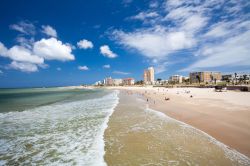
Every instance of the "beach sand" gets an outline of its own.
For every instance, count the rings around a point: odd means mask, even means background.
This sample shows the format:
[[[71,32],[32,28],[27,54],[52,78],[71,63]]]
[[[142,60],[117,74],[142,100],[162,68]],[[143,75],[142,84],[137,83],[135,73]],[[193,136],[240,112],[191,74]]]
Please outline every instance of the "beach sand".
[[[250,160],[249,158],[230,148],[203,132],[191,126],[171,118],[160,112],[149,108],[152,98],[147,102],[139,91],[121,90],[119,95],[120,101],[110,119],[104,136],[105,142],[105,160],[108,165],[121,166],[127,165],[131,166],[138,165],[214,165],[250,165]]]
[[[164,88],[140,87],[119,87],[118,89],[131,93],[139,95],[146,101],[148,98],[148,102],[149,107],[162,112],[170,117],[183,122],[203,131],[231,148],[235,149],[246,156],[250,157],[250,93],[244,92],[234,92],[230,91],[224,92],[216,92],[212,89],[188,88],[174,88],[170,89]],[[165,100],[165,98],[169,98],[171,100]]]

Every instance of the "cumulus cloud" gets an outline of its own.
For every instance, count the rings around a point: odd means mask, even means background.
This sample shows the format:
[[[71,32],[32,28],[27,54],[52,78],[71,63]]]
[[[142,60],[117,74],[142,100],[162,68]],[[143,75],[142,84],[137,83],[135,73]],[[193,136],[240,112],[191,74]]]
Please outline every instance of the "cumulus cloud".
[[[103,68],[109,69],[111,66],[108,64],[104,65],[103,64]]]
[[[44,69],[49,67],[45,62],[46,60],[70,61],[76,59],[72,53],[72,49],[76,47],[68,43],[64,43],[56,38],[57,37],[57,33],[55,29],[49,25],[43,25],[41,32],[51,37],[47,39],[43,38],[35,42],[36,26],[29,21],[24,20],[26,21],[21,21],[16,24],[13,24],[8,27],[11,29],[20,32],[15,40],[17,44],[8,48],[0,41],[0,56],[3,57],[8,58],[12,61],[6,68],[18,70],[25,72],[33,72],[38,71],[39,67]]]
[[[7,49],[0,41],[0,56],[6,57],[9,58],[14,61],[23,62],[31,63],[36,64],[42,64],[44,63],[44,59],[40,57],[35,55],[29,50],[21,46],[17,46],[17,45],[14,46],[9,49]]]
[[[56,38],[57,37],[57,33],[55,29],[52,27],[48,25],[45,26],[44,24],[42,27],[42,32],[47,35],[51,37],[55,37]]]
[[[40,57],[35,55],[29,50],[21,46],[18,46],[16,45],[8,49],[0,42],[0,56],[2,56],[8,58],[12,60],[11,64],[8,65],[8,68],[19,70],[25,72],[33,72],[38,71],[38,66],[42,66],[46,64],[44,64],[44,59]]]
[[[23,47],[19,46],[14,46],[8,50],[7,55],[9,58],[15,61],[22,62],[24,62],[36,64],[40,64],[44,63],[44,59],[40,57],[33,54],[32,53],[31,51]]]
[[[8,68],[13,69],[19,70],[25,72],[33,72],[38,71],[38,68],[46,68],[49,66],[43,62],[45,62],[45,60],[54,60],[65,61],[74,60],[74,56],[71,52],[71,47],[54,38],[49,38],[51,39],[42,39],[33,43],[31,48],[18,45],[15,45],[10,48],[9,49],[5,47],[3,43],[0,42],[0,56],[7,58],[8,58],[13,61],[8,66]]]
[[[19,23],[10,25],[10,29],[15,30],[23,34],[28,35],[34,35],[36,33],[36,29],[34,25],[28,21],[20,21]]]
[[[10,65],[9,63],[9,68],[15,69],[18,70],[25,72],[34,72],[38,71],[38,69],[37,65],[31,63],[23,62],[19,62],[13,61],[13,63],[12,61]]]
[[[116,58],[117,56],[117,54],[113,53],[110,49],[108,45],[104,45],[100,47],[100,53],[104,56],[108,57],[109,58]]]
[[[47,60],[54,60],[65,61],[74,60],[75,58],[73,54],[71,53],[72,51],[71,47],[67,45],[62,43],[61,41],[56,39],[57,38],[50,38],[48,39],[42,39],[38,41],[37,40],[34,44],[33,52],[37,55]]]
[[[84,40],[79,40],[81,41],[77,42],[77,46],[81,49],[84,49],[93,48],[93,43],[92,42],[85,39],[82,39]]]
[[[84,71],[85,71],[90,69],[86,66],[78,66],[78,69]]]
[[[114,74],[125,75],[129,75],[131,73],[120,71],[113,71]]]

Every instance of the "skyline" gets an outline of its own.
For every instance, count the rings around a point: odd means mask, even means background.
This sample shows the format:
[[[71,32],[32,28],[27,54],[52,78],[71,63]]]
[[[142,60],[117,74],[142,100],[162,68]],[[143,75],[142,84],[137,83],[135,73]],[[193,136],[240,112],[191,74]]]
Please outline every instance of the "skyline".
[[[0,87],[54,86],[90,84],[109,76],[116,78],[131,77],[142,81],[144,69],[152,65],[155,69],[156,78],[166,79],[173,74],[188,75],[189,71],[206,70],[226,72],[250,72],[250,3],[246,1],[196,1],[192,2],[186,1],[139,1],[132,0],[114,1],[110,0],[105,2],[93,1],[76,1],[72,2],[60,1],[60,5],[55,1],[41,1],[35,2],[26,0],[21,2],[3,0],[0,6],[0,18],[1,22],[0,37]]]

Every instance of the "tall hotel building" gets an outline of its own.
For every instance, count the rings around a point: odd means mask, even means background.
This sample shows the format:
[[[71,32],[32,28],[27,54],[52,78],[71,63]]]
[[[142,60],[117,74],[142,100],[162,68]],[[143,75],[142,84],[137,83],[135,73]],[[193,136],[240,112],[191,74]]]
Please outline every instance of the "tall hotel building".
[[[194,72],[190,73],[190,83],[197,83],[199,82],[198,78],[199,76],[200,82],[205,83],[214,82],[212,81],[216,80],[218,81],[222,79],[221,73],[219,72],[214,72],[205,71],[201,72]]]
[[[143,74],[144,79],[144,83],[147,84],[154,84],[154,68],[152,67],[147,68],[149,69],[144,70],[144,76]]]

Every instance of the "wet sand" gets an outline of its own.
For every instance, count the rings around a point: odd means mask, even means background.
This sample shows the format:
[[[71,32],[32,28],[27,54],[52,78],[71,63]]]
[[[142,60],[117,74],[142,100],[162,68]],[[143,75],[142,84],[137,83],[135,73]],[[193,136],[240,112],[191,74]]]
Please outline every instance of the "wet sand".
[[[211,89],[187,88],[175,88],[171,89],[163,88],[159,88],[131,87],[120,87],[119,89],[130,91],[132,93],[137,93],[142,94],[145,100],[148,99],[148,103],[151,108],[158,110],[173,118],[188,124],[207,133],[230,147],[235,149],[250,158],[250,101],[250,93],[246,92],[215,92]],[[164,100],[166,98],[171,98],[168,101]],[[190,91],[190,93],[184,93],[184,91]],[[193,98],[189,98],[192,94]]]
[[[195,165],[250,165],[250,159],[234,150],[227,148],[227,146],[217,141],[208,135],[192,127],[169,117],[162,113],[147,108],[148,106],[157,105],[158,102],[156,98],[154,103],[153,96],[149,94],[150,96],[149,103],[144,100],[147,95],[143,95],[138,91],[127,91],[127,90],[120,93],[120,101],[109,121],[108,126],[105,132],[105,160],[107,164],[112,166],[127,165]]]

